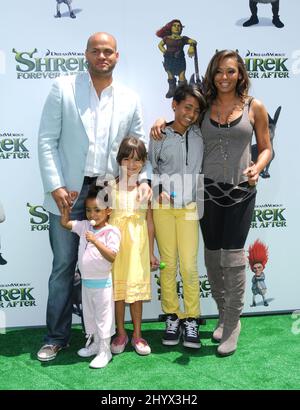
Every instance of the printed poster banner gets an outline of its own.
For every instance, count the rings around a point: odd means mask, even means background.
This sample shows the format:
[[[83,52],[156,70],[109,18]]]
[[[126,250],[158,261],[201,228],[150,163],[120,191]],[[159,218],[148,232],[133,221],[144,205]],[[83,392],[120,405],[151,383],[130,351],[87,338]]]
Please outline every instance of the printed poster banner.
[[[261,175],[258,187],[257,202],[246,247],[250,259],[247,271],[247,289],[244,314],[291,311],[299,308],[299,290],[300,284],[298,262],[299,225],[298,210],[300,201],[296,167],[300,150],[297,122],[299,116],[300,62],[299,23],[300,5],[298,0],[279,0],[277,13],[270,1],[257,1],[257,16],[251,14],[248,0],[190,0],[187,6],[178,0],[159,2],[155,0],[149,2],[114,0],[108,3],[100,0],[32,0],[29,7],[27,3],[13,0],[2,5],[0,20],[0,212],[0,327],[27,326],[44,325],[47,299],[47,283],[51,269],[52,257],[48,237],[48,215],[43,206],[43,194],[37,159],[37,136],[42,107],[54,80],[59,76],[72,75],[87,70],[84,54],[87,39],[93,32],[106,31],[117,37],[120,59],[113,77],[138,92],[142,101],[145,130],[148,134],[152,123],[159,117],[172,118],[171,104],[172,89],[182,80],[200,82],[208,62],[216,50],[227,48],[237,50],[244,59],[252,83],[251,94],[264,102],[269,114],[269,124],[274,154],[271,162]],[[199,253],[199,275],[201,283],[201,297],[202,315],[213,316],[216,312],[204,266],[203,244],[200,240]],[[161,313],[160,301],[159,270],[153,273],[153,301],[144,304],[144,319],[156,319]],[[172,47],[172,40],[162,32],[162,28],[175,19],[180,40],[176,45],[176,58],[167,60],[163,53]],[[190,57],[189,47],[196,44],[197,55]],[[182,301],[182,286],[178,275],[178,294]],[[253,140],[252,155],[257,155],[257,147]],[[263,263],[257,261],[257,254],[263,255]]]

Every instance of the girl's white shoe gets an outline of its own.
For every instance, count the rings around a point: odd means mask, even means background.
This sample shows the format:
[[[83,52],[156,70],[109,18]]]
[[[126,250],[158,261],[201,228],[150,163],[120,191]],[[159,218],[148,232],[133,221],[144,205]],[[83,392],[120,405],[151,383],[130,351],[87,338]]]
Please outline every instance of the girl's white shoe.
[[[110,337],[105,339],[100,339],[99,348],[97,355],[92,361],[89,366],[91,368],[95,368],[95,369],[104,367],[112,360],[112,356],[110,348],[110,342],[111,338]]]
[[[111,361],[112,357],[110,350],[106,351],[101,351],[92,361],[89,366],[91,368],[96,368],[94,369],[106,367],[107,364]]]

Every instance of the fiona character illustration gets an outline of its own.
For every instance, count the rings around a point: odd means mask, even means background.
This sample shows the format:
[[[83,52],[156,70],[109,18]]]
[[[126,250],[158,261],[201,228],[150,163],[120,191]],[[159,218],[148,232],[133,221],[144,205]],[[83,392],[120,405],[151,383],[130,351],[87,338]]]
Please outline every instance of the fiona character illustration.
[[[158,45],[158,47],[163,54],[164,58],[163,65],[168,77],[169,88],[165,98],[172,98],[176,89],[176,85],[184,85],[187,81],[185,76],[186,66],[186,61],[184,51],[184,46],[189,44],[188,51],[188,56],[193,57],[195,53],[194,47],[198,44],[196,41],[186,36],[180,36],[184,27],[179,19],[174,19],[168,23],[156,32],[156,35],[162,39]],[[177,83],[177,76],[178,78],[178,84]]]

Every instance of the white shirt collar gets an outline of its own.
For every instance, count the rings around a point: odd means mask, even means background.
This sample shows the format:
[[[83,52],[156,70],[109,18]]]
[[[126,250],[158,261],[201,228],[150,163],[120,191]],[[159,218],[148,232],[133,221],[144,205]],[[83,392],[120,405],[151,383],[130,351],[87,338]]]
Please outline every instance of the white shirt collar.
[[[111,93],[112,95],[114,88],[115,84],[114,79],[111,84],[102,91],[101,94],[106,93],[104,94],[109,94]],[[95,89],[91,76],[89,72],[87,72],[88,74],[88,79],[90,87],[91,89],[92,87],[95,91]]]

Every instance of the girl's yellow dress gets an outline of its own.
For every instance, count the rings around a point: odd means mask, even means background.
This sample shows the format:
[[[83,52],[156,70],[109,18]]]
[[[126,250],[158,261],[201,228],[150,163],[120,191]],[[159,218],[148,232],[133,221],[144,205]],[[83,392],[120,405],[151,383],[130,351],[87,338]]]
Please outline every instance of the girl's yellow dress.
[[[119,189],[119,185],[116,184],[112,189],[113,207],[112,213],[109,220],[110,224],[118,227],[121,233],[121,238],[120,249],[113,264],[112,273],[113,271],[113,279],[114,297],[115,301],[123,300],[127,303],[131,303],[142,300],[151,300],[151,283],[150,268],[149,245],[148,233],[146,217],[147,209],[141,206],[136,199],[137,193],[137,188],[129,191]]]

